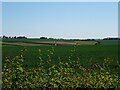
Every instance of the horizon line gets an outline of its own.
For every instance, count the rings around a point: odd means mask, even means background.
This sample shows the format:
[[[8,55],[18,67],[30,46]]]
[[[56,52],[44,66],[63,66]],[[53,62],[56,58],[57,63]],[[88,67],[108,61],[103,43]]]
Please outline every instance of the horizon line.
[[[37,37],[33,37],[22,35],[16,35],[12,36],[8,35],[0,35],[0,37],[6,36],[7,37],[16,37],[14,36],[19,37],[24,37],[22,36],[29,38],[36,38],[37,39],[41,37],[47,37],[49,40],[49,38],[58,39],[98,39],[111,38],[120,38],[119,36],[111,36],[101,37],[97,38],[99,37],[94,38],[96,37],[92,38],[88,37],[84,38],[70,38],[58,37],[51,37],[43,36]]]

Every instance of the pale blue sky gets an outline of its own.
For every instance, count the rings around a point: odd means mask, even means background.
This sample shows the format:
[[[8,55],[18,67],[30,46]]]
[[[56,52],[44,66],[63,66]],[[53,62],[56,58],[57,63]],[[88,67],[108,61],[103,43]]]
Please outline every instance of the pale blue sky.
[[[56,38],[96,38],[113,37],[117,37],[118,35],[118,3],[116,2],[15,2],[4,2],[2,7],[3,23],[3,35],[14,36],[18,36],[23,35],[29,37],[39,37],[44,36]]]

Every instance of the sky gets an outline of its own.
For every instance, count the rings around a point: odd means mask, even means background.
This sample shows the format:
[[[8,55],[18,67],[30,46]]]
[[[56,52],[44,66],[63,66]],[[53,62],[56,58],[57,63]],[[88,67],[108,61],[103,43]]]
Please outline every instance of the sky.
[[[75,39],[90,38],[94,38],[99,39],[97,38],[114,37],[118,37],[118,3],[116,2],[3,2],[2,5],[2,34],[8,36],[21,36],[34,37],[34,38],[38,37],[38,38],[43,36],[51,38],[68,38]]]

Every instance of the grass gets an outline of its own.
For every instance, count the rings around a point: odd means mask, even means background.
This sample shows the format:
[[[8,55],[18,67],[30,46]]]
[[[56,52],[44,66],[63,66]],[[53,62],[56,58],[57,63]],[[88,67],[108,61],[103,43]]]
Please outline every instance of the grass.
[[[95,45],[96,43],[96,41],[74,41],[77,43],[81,45]]]
[[[119,41],[117,40],[101,40],[101,42],[100,40],[101,44],[106,45],[117,45]]]
[[[17,41],[18,42],[23,41],[21,42],[26,41],[30,42],[43,41],[58,41],[71,42],[75,42],[72,40],[64,40],[52,39],[4,39],[1,41],[8,42],[12,42]]]

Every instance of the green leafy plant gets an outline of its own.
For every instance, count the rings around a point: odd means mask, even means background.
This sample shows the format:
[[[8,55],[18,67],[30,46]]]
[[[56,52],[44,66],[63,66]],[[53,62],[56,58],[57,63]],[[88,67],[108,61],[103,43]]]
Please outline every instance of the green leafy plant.
[[[93,64],[90,68],[86,68],[81,65],[81,62],[79,56],[78,59],[75,61],[68,57],[69,61],[70,62],[63,62],[59,60],[58,61],[58,65],[54,65],[50,64],[52,60],[51,55],[54,55],[55,53],[54,47],[52,47],[52,50],[48,50],[49,54],[45,56],[48,56],[48,60],[44,60],[42,57],[42,52],[39,48],[39,59],[40,61],[38,62],[39,68],[24,68],[23,64],[24,60],[23,54],[24,50],[21,50],[21,54],[20,55],[13,58],[9,57],[6,57],[5,63],[3,64],[2,77],[3,83],[2,87],[3,89],[8,88],[14,89],[16,90],[18,88],[46,88],[44,87],[53,88],[61,88],[65,89],[76,88],[102,88],[106,89],[113,88],[117,89],[120,88],[120,79],[118,74],[111,74],[110,70],[108,70],[109,65],[107,62],[111,63],[109,58],[105,59],[103,65],[97,64],[99,63]],[[70,56],[71,57],[75,52],[75,47]],[[47,65],[47,69],[46,67]],[[119,67],[119,64],[118,65]]]

